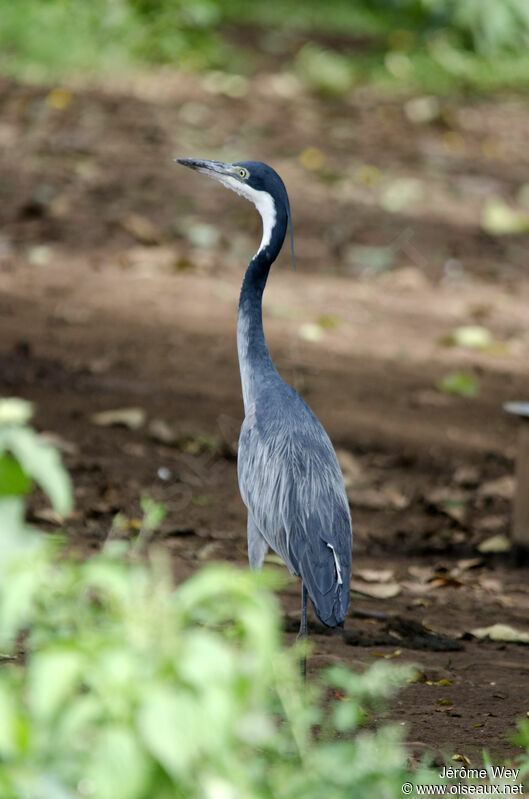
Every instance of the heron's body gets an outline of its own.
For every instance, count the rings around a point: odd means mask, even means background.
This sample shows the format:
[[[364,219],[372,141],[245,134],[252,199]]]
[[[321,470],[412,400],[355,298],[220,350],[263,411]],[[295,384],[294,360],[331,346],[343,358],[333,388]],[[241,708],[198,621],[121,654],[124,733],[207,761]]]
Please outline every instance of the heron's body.
[[[298,393],[281,379],[271,359],[265,340],[262,322],[262,297],[270,268],[282,247],[290,214],[287,194],[281,179],[271,168],[256,161],[232,165],[183,159],[181,163],[208,174],[254,202],[263,219],[263,236],[260,247],[247,268],[241,291],[238,316],[237,339],[245,415],[239,440],[238,473],[241,496],[248,510],[248,551],[251,568],[261,568],[269,546],[282,558],[291,572],[301,577],[304,588],[302,632],[307,631],[304,627],[307,591],[318,618],[328,626],[343,626],[348,607],[351,566],[352,534],[349,508],[341,472],[333,447],[322,425]]]
[[[332,445],[317,419],[295,390],[280,380],[261,391],[247,409],[239,441],[238,472],[241,495],[248,510],[248,549],[251,568],[261,567],[269,546],[281,557],[291,572],[301,577],[317,615],[323,623],[332,627],[343,624],[348,607],[351,560],[347,553],[351,546],[351,525],[341,472]]]

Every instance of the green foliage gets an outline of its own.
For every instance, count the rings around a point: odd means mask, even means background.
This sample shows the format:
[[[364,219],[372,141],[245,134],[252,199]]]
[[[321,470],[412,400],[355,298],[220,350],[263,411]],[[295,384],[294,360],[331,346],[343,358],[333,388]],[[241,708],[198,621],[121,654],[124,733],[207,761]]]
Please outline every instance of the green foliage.
[[[296,59],[296,68],[301,77],[314,89],[322,95],[338,96],[347,94],[354,84],[354,74],[352,66],[349,60],[344,58],[339,54],[319,46],[309,41],[298,53]]]
[[[31,484],[31,479],[35,480],[48,495],[57,511],[62,514],[67,514],[71,509],[71,485],[67,474],[61,467],[57,451],[51,446],[41,441],[38,435],[24,423],[31,417],[31,404],[15,399],[0,400],[0,515],[2,511],[2,497],[18,496],[27,493]]]
[[[438,382],[437,387],[440,392],[448,394],[453,394],[470,398],[478,396],[479,390],[479,384],[476,378],[467,372],[460,371],[447,374]]]
[[[0,0],[0,67],[3,71],[37,79],[43,76],[64,74],[73,70],[87,72],[103,69],[110,71],[131,63],[129,55],[136,34],[131,25],[129,11],[124,0],[92,0],[86,3],[81,0],[18,0],[14,3],[9,0]]]
[[[399,49],[410,49],[413,45],[413,38],[439,34],[451,36],[460,48],[486,53],[496,53],[502,50],[523,52],[529,42],[529,7],[526,0],[459,0],[362,0],[355,10],[345,8],[340,0],[325,5],[323,13],[327,12],[327,26],[335,22],[350,31],[353,20],[359,32],[377,31],[391,34],[390,46]],[[304,6],[311,8],[313,3],[309,1]],[[296,6],[296,2],[286,5],[292,8]],[[360,8],[364,15],[358,17]],[[310,19],[310,9],[306,16]]]
[[[147,532],[154,532],[160,525],[166,516],[167,514],[167,508],[162,504],[156,502],[146,495],[143,495],[141,499],[141,508],[144,514],[143,527]]]
[[[90,72],[102,71],[111,72],[132,67],[138,60],[153,63],[171,62],[178,65],[199,68],[215,64],[222,47],[215,31],[218,20],[217,3],[204,0],[186,3],[181,0],[47,0],[0,0],[0,67],[5,71],[30,77],[57,77],[71,71]]]
[[[208,567],[175,589],[166,557],[153,549],[144,561],[124,542],[110,542],[102,552],[80,563],[51,541],[25,525],[20,474],[41,476],[42,445],[34,434],[27,449],[11,446],[10,457],[19,469],[14,483],[8,468],[0,478],[0,652],[16,653],[21,630],[26,630],[23,660],[3,656],[0,674],[0,796],[4,799],[71,799],[87,796],[99,799],[300,799],[350,799],[374,799],[398,795],[402,781],[409,780],[398,730],[386,725],[374,733],[360,729],[370,708],[394,694],[411,670],[379,663],[360,676],[335,666],[320,683],[305,688],[300,677],[297,650],[281,648],[280,612],[272,590],[279,579],[269,572],[258,574],[226,567]],[[11,443],[27,431],[28,405],[0,405],[0,435]],[[54,493],[64,511],[66,476],[58,460],[47,460],[49,473],[44,487]],[[164,511],[150,500],[143,499],[146,530],[160,522]],[[23,451],[24,469],[17,457]]]
[[[195,68],[211,66],[220,60],[221,44],[215,33],[221,18],[221,4],[214,0],[195,0],[191,3],[181,0],[128,0],[128,4],[133,14],[133,20],[141,34],[138,35],[134,49],[137,55],[151,62],[179,63],[184,66]]]
[[[238,72],[258,68],[263,51],[279,55],[278,65],[291,65],[311,88],[328,95],[343,95],[354,83],[367,80],[435,91],[453,90],[454,86],[485,88],[528,86],[529,80],[529,5],[526,0],[363,0],[332,0],[326,4],[315,0],[285,0],[281,3],[209,0],[99,0],[0,0],[0,70],[34,79],[64,76],[73,72],[115,72],[142,63],[151,64],[168,63],[188,69],[220,69]],[[246,46],[243,26],[260,27],[260,33]],[[300,36],[288,36],[292,30],[310,40],[301,48],[291,46]],[[339,51],[328,46],[328,34],[339,36]]]
[[[5,665],[0,672],[0,710],[3,722],[0,737],[0,795],[5,799],[46,795],[47,799],[72,797],[81,782],[87,794],[103,799],[134,799],[217,796],[270,797],[349,797],[352,787],[358,797],[391,796],[404,778],[403,754],[394,728],[351,736],[375,697],[391,695],[408,671],[378,664],[361,677],[336,668],[327,677],[328,682],[349,694],[323,711],[318,701],[322,690],[304,696],[294,652],[280,650],[277,607],[269,590],[271,577],[218,567],[204,570],[175,590],[165,562],[156,556],[148,566],[129,562],[124,548],[114,546],[83,564],[43,559],[33,594],[26,666]],[[333,742],[330,734],[338,729],[344,737]],[[321,735],[313,737],[314,724],[321,725]]]
[[[522,51],[529,44],[529,7],[526,0],[503,0],[499,3],[495,0],[392,0],[394,8],[409,16],[413,24],[432,30],[451,30],[459,39],[460,45],[478,52],[493,53],[501,50]]]

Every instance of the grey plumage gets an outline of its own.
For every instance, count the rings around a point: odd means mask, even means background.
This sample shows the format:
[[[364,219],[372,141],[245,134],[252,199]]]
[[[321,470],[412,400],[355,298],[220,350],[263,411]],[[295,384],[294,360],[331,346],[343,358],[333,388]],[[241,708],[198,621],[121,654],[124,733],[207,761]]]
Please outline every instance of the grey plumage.
[[[283,382],[279,377],[258,395],[247,411],[239,439],[238,472],[241,495],[249,513],[248,542],[250,565],[254,568],[262,565],[266,550],[263,540],[282,558],[292,574],[302,577],[318,618],[328,626],[342,625],[347,612],[351,571],[351,525],[348,504],[340,468],[329,438],[311,410],[293,388]]]
[[[300,634],[306,634],[306,590],[317,616],[327,626],[343,626],[349,604],[352,551],[351,519],[343,479],[334,449],[322,425],[299,394],[281,379],[272,361],[265,341],[262,323],[262,297],[269,271],[283,244],[287,226],[291,223],[288,197],[283,183],[275,171],[261,162],[244,162],[233,165],[195,159],[180,159],[180,163],[209,175],[253,202],[263,218],[263,236],[260,247],[247,268],[241,291],[237,329],[237,341],[245,415],[239,440],[238,473],[241,496],[248,510],[247,536],[249,561],[252,568],[261,568],[269,546],[282,558],[292,574],[300,575],[304,589]]]

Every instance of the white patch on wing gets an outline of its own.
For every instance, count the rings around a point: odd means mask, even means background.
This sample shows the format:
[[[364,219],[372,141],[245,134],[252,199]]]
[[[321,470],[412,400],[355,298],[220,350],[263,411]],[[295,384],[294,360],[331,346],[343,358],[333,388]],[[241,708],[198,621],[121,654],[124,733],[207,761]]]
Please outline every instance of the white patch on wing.
[[[341,569],[340,564],[334,548],[330,543],[327,543],[327,546],[332,550],[334,558],[336,570],[337,570],[338,584],[341,585],[343,581],[342,582]]]
[[[209,173],[215,178],[224,185],[252,202],[260,213],[263,223],[263,236],[259,248],[257,252],[261,252],[270,243],[272,231],[274,227],[276,219],[276,210],[274,201],[272,197],[268,192],[256,190],[247,184],[236,179],[225,175],[219,176]]]

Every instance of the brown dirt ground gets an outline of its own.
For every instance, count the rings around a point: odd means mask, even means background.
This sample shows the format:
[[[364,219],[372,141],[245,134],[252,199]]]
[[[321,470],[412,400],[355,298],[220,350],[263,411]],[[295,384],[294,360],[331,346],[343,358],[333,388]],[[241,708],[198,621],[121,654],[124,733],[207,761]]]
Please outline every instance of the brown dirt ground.
[[[233,445],[243,416],[234,338],[237,295],[244,267],[259,236],[259,222],[251,207],[196,175],[171,165],[171,156],[256,157],[274,164],[287,182],[294,214],[298,269],[292,272],[286,248],[266,292],[265,325],[272,354],[283,376],[300,390],[327,428],[337,448],[355,459],[348,468],[355,535],[354,569],[392,569],[401,592],[390,600],[354,595],[352,607],[399,615],[459,641],[459,651],[417,650],[407,635],[383,646],[382,621],[351,617],[347,625],[357,646],[315,630],[310,673],[336,660],[360,669],[382,653],[419,664],[425,678],[402,693],[387,715],[405,725],[413,753],[465,754],[476,764],[484,747],[499,757],[520,751],[504,737],[529,710],[527,649],[519,645],[458,637],[499,621],[527,631],[528,571],[504,555],[486,555],[469,565],[483,539],[509,531],[516,424],[502,412],[503,401],[527,398],[526,366],[529,348],[529,283],[525,267],[529,235],[491,236],[480,227],[482,205],[491,194],[512,202],[529,178],[529,110],[516,97],[441,102],[435,119],[419,125],[406,116],[406,100],[359,89],[342,101],[319,100],[284,75],[258,74],[242,98],[227,97],[216,81],[166,72],[50,95],[50,88],[0,82],[0,392],[34,400],[37,427],[56,436],[75,484],[76,512],[67,529],[82,552],[99,548],[119,511],[135,524],[143,491],[166,503],[170,513],[158,536],[171,553],[179,581],[211,559],[245,564],[245,510],[238,493]],[[488,351],[466,350],[441,343],[455,327],[478,322],[487,326],[497,344]],[[143,407],[148,422],[136,430],[92,424],[94,412],[130,406]],[[435,383],[450,371],[468,370],[479,380],[480,394],[471,399],[438,393]],[[390,269],[377,276],[357,272],[358,245],[392,248]],[[298,613],[299,586],[292,581],[281,597],[292,626]],[[402,179],[414,188],[407,204],[388,207],[387,195]],[[152,420],[163,420],[179,433],[172,446],[152,436]],[[54,529],[38,496],[31,511],[43,529]],[[320,341],[306,340],[303,324],[319,322]]]

